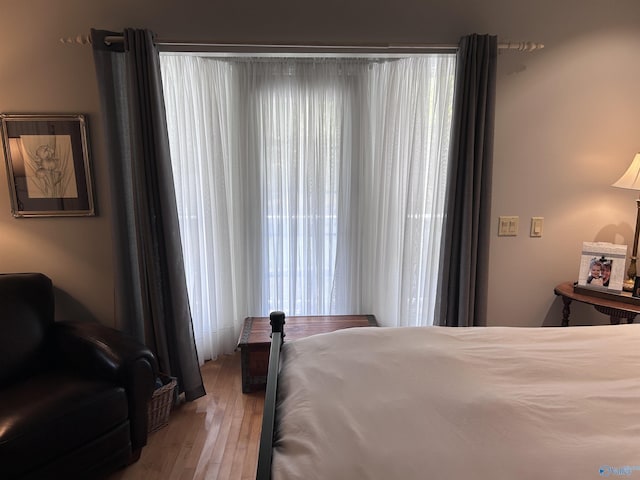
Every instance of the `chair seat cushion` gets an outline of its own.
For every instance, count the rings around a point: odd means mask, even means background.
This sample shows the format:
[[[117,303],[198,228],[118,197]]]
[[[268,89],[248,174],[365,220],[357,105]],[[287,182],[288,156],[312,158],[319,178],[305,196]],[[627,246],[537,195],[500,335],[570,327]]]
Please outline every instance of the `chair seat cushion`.
[[[128,422],[127,398],[124,389],[109,383],[73,376],[68,373],[54,370],[27,378],[23,382],[10,385],[0,391],[0,464],[4,473],[11,477],[32,470],[85,444]]]

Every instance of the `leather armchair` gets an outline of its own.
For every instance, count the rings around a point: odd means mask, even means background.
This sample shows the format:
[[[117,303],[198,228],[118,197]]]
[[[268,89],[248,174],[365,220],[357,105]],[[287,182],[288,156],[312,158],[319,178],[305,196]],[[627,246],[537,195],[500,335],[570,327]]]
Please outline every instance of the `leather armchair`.
[[[137,460],[147,440],[147,410],[158,372],[156,359],[148,348],[117,330],[95,323],[71,321],[54,322],[54,294],[51,280],[44,274],[0,274],[0,479],[96,478]]]

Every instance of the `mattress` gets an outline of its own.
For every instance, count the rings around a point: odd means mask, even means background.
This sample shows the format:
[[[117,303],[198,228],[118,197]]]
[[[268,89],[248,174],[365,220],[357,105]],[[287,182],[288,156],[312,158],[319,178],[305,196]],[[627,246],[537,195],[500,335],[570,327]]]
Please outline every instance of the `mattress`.
[[[470,328],[420,327],[416,328],[362,328],[333,332],[288,342],[283,345],[278,392],[272,470],[273,479],[338,479],[531,480],[640,477],[640,325],[630,325],[553,328],[482,327]]]

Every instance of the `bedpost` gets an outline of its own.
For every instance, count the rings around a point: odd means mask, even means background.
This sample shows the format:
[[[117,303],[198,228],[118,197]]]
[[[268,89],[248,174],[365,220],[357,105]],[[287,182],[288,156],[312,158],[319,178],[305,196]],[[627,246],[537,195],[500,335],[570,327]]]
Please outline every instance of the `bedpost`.
[[[269,480],[271,477],[271,466],[273,443],[273,438],[275,427],[275,419],[276,399],[280,350],[285,334],[284,335],[285,314],[279,311],[275,311],[270,314],[270,323],[272,327],[270,353],[267,378],[261,435],[260,440],[256,480]]]
[[[272,327],[272,334],[280,331],[283,341],[285,336],[284,332],[285,315],[282,311],[275,311],[270,313],[270,324]]]

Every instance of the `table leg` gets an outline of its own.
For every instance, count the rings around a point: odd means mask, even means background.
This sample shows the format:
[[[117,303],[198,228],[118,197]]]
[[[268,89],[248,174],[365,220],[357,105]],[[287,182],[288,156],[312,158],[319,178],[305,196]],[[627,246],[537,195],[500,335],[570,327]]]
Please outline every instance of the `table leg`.
[[[563,308],[563,313],[562,322],[561,326],[566,327],[569,325],[570,307],[570,305],[572,301],[572,299],[564,296],[562,298],[564,307]]]
[[[630,324],[634,323],[634,320],[636,316],[636,314],[630,313],[625,313],[617,314],[618,313],[610,315],[610,321],[611,325],[619,325],[623,319],[626,319],[626,323]]]

